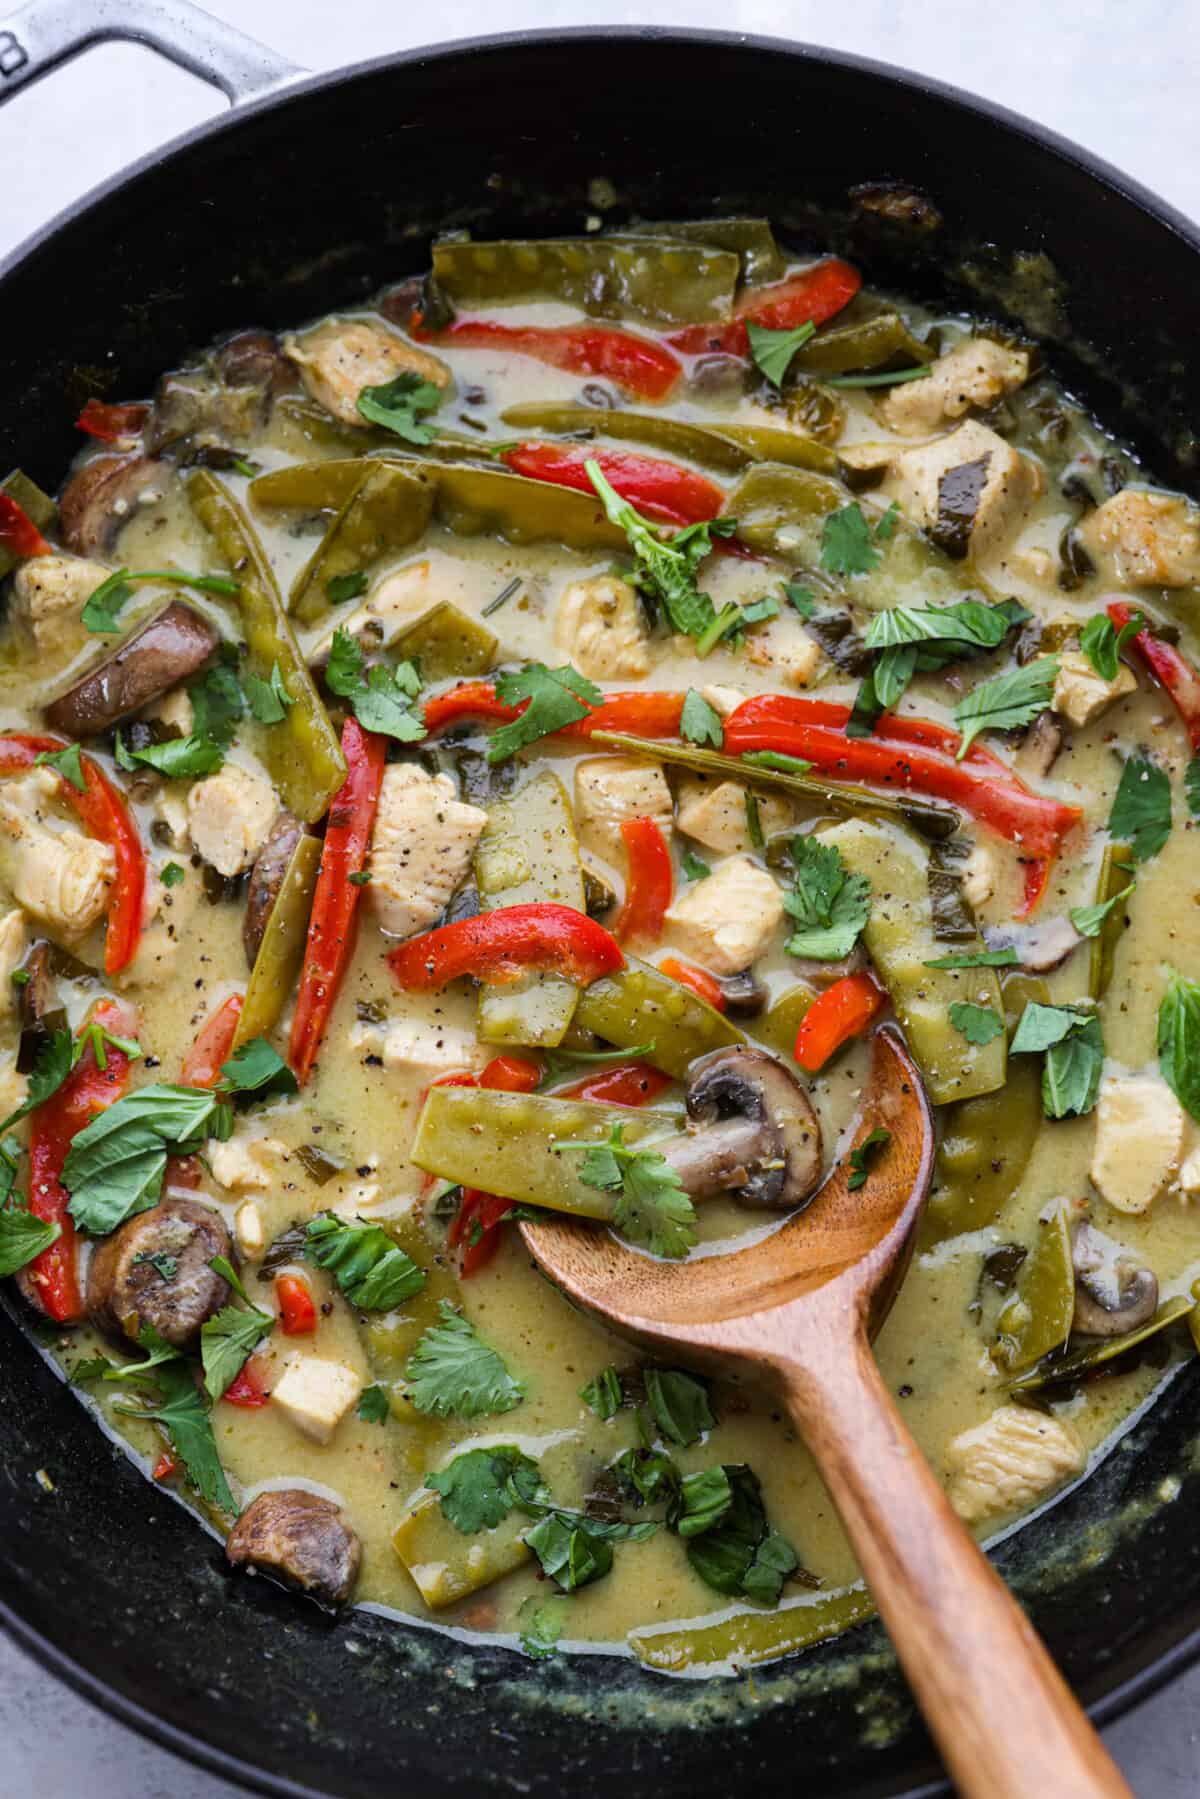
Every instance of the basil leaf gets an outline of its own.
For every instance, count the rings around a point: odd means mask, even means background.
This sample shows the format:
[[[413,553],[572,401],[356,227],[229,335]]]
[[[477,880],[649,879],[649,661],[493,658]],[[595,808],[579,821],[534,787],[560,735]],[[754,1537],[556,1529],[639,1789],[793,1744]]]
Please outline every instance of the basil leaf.
[[[62,1179],[72,1196],[68,1209],[77,1224],[94,1235],[106,1235],[132,1215],[157,1203],[168,1154],[191,1154],[209,1136],[227,1139],[233,1127],[230,1109],[219,1093],[154,1083],[124,1096],[96,1117],[75,1136],[65,1160]]]
[[[747,321],[747,335],[752,359],[757,368],[776,389],[781,389],[790,364],[797,351],[812,338],[817,327],[810,319],[794,329],[774,330]]]
[[[1159,1007],[1157,1046],[1160,1070],[1164,1078],[1191,1117],[1200,1121],[1200,985],[1172,971],[1169,983]]]
[[[60,1236],[61,1228],[58,1223],[37,1218],[26,1206],[13,1203],[11,1199],[0,1210],[0,1278],[11,1276],[36,1258]]]
[[[1027,725],[1052,703],[1058,668],[1057,657],[1040,657],[1025,666],[997,676],[976,686],[956,706],[954,716],[962,737],[956,760],[961,761],[978,735],[985,730],[1007,730]]]
[[[716,1420],[712,1412],[706,1382],[686,1372],[649,1367],[644,1372],[647,1401],[663,1439],[682,1447],[698,1441],[707,1432],[715,1428]]]
[[[1108,822],[1108,829],[1114,840],[1128,842],[1135,860],[1143,862],[1159,853],[1169,837],[1172,821],[1170,782],[1165,772],[1146,757],[1134,756],[1125,761]]]
[[[50,766],[80,792],[86,791],[87,783],[81,766],[81,750],[79,744],[74,743],[58,751],[44,751],[37,754],[34,760],[36,766]]]
[[[259,1099],[278,1094],[292,1095],[298,1091],[298,1083],[290,1068],[264,1038],[258,1036],[244,1043],[221,1068],[226,1090],[239,1095],[252,1094]]]

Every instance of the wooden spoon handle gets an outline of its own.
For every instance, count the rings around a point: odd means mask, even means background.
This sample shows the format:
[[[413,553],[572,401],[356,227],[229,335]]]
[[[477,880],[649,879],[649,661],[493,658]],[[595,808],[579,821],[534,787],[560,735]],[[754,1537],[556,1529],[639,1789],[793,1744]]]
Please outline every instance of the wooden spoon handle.
[[[777,1359],[791,1415],[822,1472],[917,1701],[960,1793],[976,1799],[1131,1799],[1130,1790],[1017,1603],[958,1519],[896,1410],[861,1331],[830,1345],[819,1361]]]

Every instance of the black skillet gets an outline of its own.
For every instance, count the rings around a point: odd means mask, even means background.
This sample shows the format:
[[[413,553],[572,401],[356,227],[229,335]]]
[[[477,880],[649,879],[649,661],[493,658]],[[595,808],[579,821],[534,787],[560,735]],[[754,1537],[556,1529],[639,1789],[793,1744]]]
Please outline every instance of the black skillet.
[[[455,225],[494,235],[578,231],[595,208],[595,176],[616,190],[610,220],[767,211],[787,241],[850,253],[872,281],[1013,320],[1036,332],[1064,382],[1130,436],[1159,478],[1195,488],[1200,362],[1193,352],[1200,235],[1145,191],[1046,131],[926,80],[814,49],[693,31],[598,30],[499,38],[399,56],[268,91],[298,72],[186,5],[113,0],[38,0],[0,27],[0,96],[99,36],[136,36],[248,103],[146,160],[57,219],[0,270],[0,459],[54,488],[78,442],[71,423],[94,369],[105,371],[113,398],[137,396],[189,350],[243,324],[290,325],[426,265],[431,234]],[[53,1672],[167,1746],[268,1793],[370,1799],[400,1791],[606,1799],[614,1787],[694,1799],[737,1792],[854,1798],[936,1791],[939,1770],[881,1633],[874,1625],[748,1680],[672,1681],[606,1655],[533,1664],[510,1652],[355,1613],[335,1624],[262,1582],[227,1577],[217,1543],[107,1443],[8,1316],[0,1319],[0,1604],[7,1627]],[[1002,1546],[996,1556],[1083,1698],[1106,1720],[1200,1653],[1200,1545],[1195,1415],[1200,1373],[1189,1367],[1089,1481]],[[869,229],[847,200],[854,185],[891,178],[931,195],[945,224],[936,232]]]

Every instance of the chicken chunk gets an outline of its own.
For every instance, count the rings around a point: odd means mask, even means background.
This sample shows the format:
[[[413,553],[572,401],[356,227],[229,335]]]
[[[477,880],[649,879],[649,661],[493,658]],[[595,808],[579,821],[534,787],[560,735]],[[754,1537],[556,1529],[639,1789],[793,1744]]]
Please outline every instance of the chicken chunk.
[[[279,806],[273,787],[265,778],[228,762],[219,772],[193,784],[187,796],[188,824],[192,842],[199,855],[222,875],[230,878],[249,868],[265,843]]]
[[[1008,348],[988,338],[967,337],[932,364],[928,376],[890,388],[878,407],[886,426],[902,435],[929,435],[974,410],[982,410],[1026,383],[1030,372],[1030,357],[1026,351]]]
[[[648,674],[651,664],[649,641],[642,606],[632,585],[612,574],[570,583],[559,601],[555,621],[555,644],[583,675],[593,680],[636,679]]]
[[[1099,674],[1085,655],[1079,652],[1065,651],[1060,653],[1053,697],[1053,709],[1075,726],[1084,727],[1102,715],[1114,702],[1137,689],[1136,677],[1128,667],[1119,663],[1115,678],[1109,681]]]
[[[273,1387],[271,1398],[274,1410],[283,1414],[301,1434],[322,1445],[330,1442],[338,1426],[358,1401],[364,1384],[359,1374],[347,1365],[307,1355],[297,1355],[291,1359]]]
[[[1157,1073],[1109,1077],[1102,1081],[1096,1113],[1096,1128],[1089,1173],[1092,1183],[1108,1203],[1119,1211],[1135,1214],[1145,1213],[1176,1173],[1182,1154],[1186,1124],[1182,1107],[1164,1080]]]
[[[749,662],[798,687],[806,687],[811,683],[820,665],[823,653],[820,646],[794,615],[781,614],[765,625],[750,632],[746,639],[746,655]]]
[[[52,828],[57,821],[50,807],[57,780],[46,771],[35,770],[32,774],[0,783],[0,868],[17,904],[70,942],[82,937],[106,912],[109,888],[115,873],[114,850],[71,828]]]
[[[385,770],[371,845],[368,901],[382,930],[400,939],[432,928],[468,873],[475,846],[487,822],[487,812],[458,800],[452,779],[443,773],[434,777],[413,764],[396,763]]]
[[[253,1261],[261,1258],[266,1246],[266,1232],[261,1209],[253,1200],[247,1200],[237,1207],[234,1217],[234,1234],[240,1256],[245,1260]]]
[[[688,776],[681,782],[677,801],[676,824],[683,834],[712,849],[725,852],[747,851],[754,847],[749,825],[747,809],[748,789],[738,782],[729,780],[716,782],[705,776]],[[793,819],[792,808],[784,798],[759,792],[756,797],[759,824],[764,837],[787,830]]]
[[[733,975],[751,966],[769,945],[784,915],[782,896],[772,876],[746,856],[733,856],[721,864],[709,877],[692,885],[666,912],[666,925],[673,945],[717,975]]]
[[[91,640],[81,618],[82,607],[95,590],[112,572],[103,563],[58,553],[29,558],[19,565],[13,579],[10,618],[19,635],[40,659],[65,663]]]
[[[208,1157],[213,1176],[220,1186],[231,1192],[266,1191],[278,1180],[279,1163],[287,1154],[286,1146],[280,1141],[270,1138],[248,1138],[235,1136],[224,1142],[211,1142],[208,1149]]]
[[[0,1018],[11,1016],[15,1010],[17,991],[11,977],[24,957],[28,942],[28,924],[24,913],[18,906],[0,916]]]
[[[1014,1404],[1001,1405],[985,1422],[956,1436],[947,1447],[946,1462],[949,1479],[948,1497],[954,1509],[967,1524],[976,1524],[1023,1511],[1044,1495],[1083,1470],[1086,1459],[1083,1445],[1070,1425],[1052,1415]]]
[[[1127,488],[1105,501],[1080,524],[1077,534],[1094,563],[1131,585],[1186,587],[1200,581],[1200,512],[1181,497]]]
[[[985,845],[977,844],[971,850],[963,866],[961,891],[964,899],[973,910],[982,907],[994,894],[996,882],[996,865],[993,853]]]
[[[474,1070],[482,1067],[488,1055],[471,1033],[453,1027],[406,1018],[392,1020],[386,1027],[359,1025],[351,1027],[348,1040],[351,1049],[379,1057],[387,1071],[418,1078],[423,1085],[448,1073]]]
[[[935,526],[947,503],[946,483],[955,471],[978,465],[979,486],[972,513],[967,546],[972,554],[979,555],[1000,547],[1020,526],[1030,505],[1043,489],[1041,468],[984,425],[971,420],[945,436],[904,451],[895,457],[882,490],[887,498],[896,500],[913,523],[923,529]]]
[[[719,684],[709,684],[701,689],[701,696],[718,714],[723,719],[727,717],[741,705],[748,695],[735,687]]]
[[[577,763],[574,781],[575,823],[581,841],[599,855],[619,864],[624,861],[624,844],[620,825],[627,820],[644,817],[653,819],[669,838],[673,822],[673,803],[661,766],[634,758],[610,756]]]
[[[442,389],[448,388],[452,378],[448,365],[428,352],[416,348],[379,322],[359,320],[328,320],[300,337],[290,336],[283,341],[286,355],[298,367],[304,386],[311,398],[344,423],[369,429],[369,423],[358,410],[357,398],[364,387],[386,384],[402,374],[411,374]]]

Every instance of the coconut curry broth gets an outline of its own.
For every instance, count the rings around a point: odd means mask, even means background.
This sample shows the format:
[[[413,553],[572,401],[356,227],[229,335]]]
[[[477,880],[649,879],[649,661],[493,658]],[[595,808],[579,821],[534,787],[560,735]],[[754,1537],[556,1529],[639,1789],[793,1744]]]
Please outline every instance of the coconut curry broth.
[[[92,409],[103,440],[61,498],[37,518],[51,544],[17,544],[0,697],[8,732],[41,732],[63,716],[125,797],[151,867],[140,943],[113,969],[113,892],[90,918],[35,889],[21,858],[34,832],[76,828],[68,772],[13,774],[35,824],[5,823],[8,1085],[15,1107],[26,1088],[11,1059],[26,1061],[56,1020],[37,1019],[29,943],[54,943],[56,1000],[79,1033],[104,990],[134,1003],[110,1029],[135,1030],[134,1093],[145,1084],[198,1078],[192,1044],[248,987],[243,938],[279,796],[319,828],[342,895],[357,864],[357,942],[342,910],[327,1010],[294,992],[297,955],[261,1033],[305,1077],[301,1098],[238,1095],[229,1139],[168,1176],[165,1207],[196,1202],[221,1215],[262,1340],[207,1419],[229,1489],[208,1510],[238,1556],[330,1600],[355,1599],[469,1629],[630,1642],[664,1669],[770,1656],[829,1633],[863,1614],[845,1541],[806,1453],[760,1396],[717,1384],[716,1425],[671,1431],[644,1390],[632,1352],[574,1313],[534,1271],[504,1224],[456,1221],[461,1182],[529,1203],[612,1206],[603,1189],[544,1173],[568,1160],[549,1153],[537,1107],[499,1094],[523,1152],[469,1170],[473,1108],[493,1097],[429,1085],[503,1054],[562,1084],[548,1044],[588,1054],[612,1044],[663,1075],[633,1097],[652,1101],[650,1141],[681,1142],[688,1060],[743,1031],[808,1091],[828,1168],[852,1126],[871,1007],[892,999],[937,1102],[946,1142],[914,1263],[876,1347],[907,1420],[967,1521],[986,1535],[1044,1502],[1082,1472],[1189,1346],[1181,1315],[1200,1261],[1188,1207],[1195,1102],[1180,1067],[1158,1072],[1159,1005],[1173,969],[1200,969],[1200,871],[1181,781],[1189,745],[1168,693],[1146,673],[1193,601],[1200,534],[1175,498],[1146,497],[1121,451],[1037,371],[1029,350],[909,306],[855,293],[841,264],[743,285],[737,304],[758,308],[774,336],[731,338],[728,323],[694,336],[695,294],[611,333],[603,376],[562,343],[591,328],[572,305],[517,294],[492,325],[521,329],[518,341],[442,318],[412,289],[284,340],[236,339],[181,377],[167,377],[150,408]],[[678,743],[684,764],[549,735],[487,768],[489,722],[465,709],[415,748],[421,729],[394,726],[412,696],[389,688],[390,736],[375,739],[389,765],[450,777],[435,808],[405,812],[398,863],[378,833],[366,862],[330,850],[353,809],[294,728],[301,682],[249,603],[226,499],[251,519],[280,592],[291,595],[302,660],[321,670],[336,623],[380,619],[359,639],[385,663],[413,650],[427,682],[416,706],[494,668],[565,663],[609,693],[701,691],[695,715],[643,733]],[[928,859],[937,816],[898,817],[761,782],[708,802],[720,777],[697,777],[695,750],[768,748],[815,761],[826,716],[775,741],[737,737],[736,707],[758,694],[852,704],[871,661],[861,642],[880,613],[926,608],[924,641],[953,648],[910,673],[899,711],[949,727],[971,691],[1005,673],[1026,685],[980,743],[1042,799],[1082,810],[1053,857],[1030,854],[1024,828],[962,816],[961,854],[933,858],[943,868],[940,936],[930,934]],[[664,977],[665,1010],[638,1017],[589,1012],[547,974],[539,1027],[479,1033],[475,982],[401,992],[384,952],[468,911],[473,877],[497,905],[582,901],[576,830],[590,874],[609,884],[602,924],[620,931],[627,888],[653,885],[620,818],[657,817],[685,903],[638,945],[643,957],[749,1014],[729,1030]],[[616,492],[685,519],[735,518],[749,554],[707,555],[698,582],[716,612],[750,607],[716,646],[698,645],[660,589],[644,608],[624,581],[638,543],[579,492],[583,454],[596,453]],[[730,1492],[690,1537],[610,1472],[624,1451],[644,1476],[657,1451],[671,1457],[667,1480],[745,1463],[758,1481],[784,1575],[747,1586],[737,1543],[713,1574]],[[449,1301],[525,1390],[442,1419],[415,1405],[412,1357]],[[207,625],[213,640],[183,678],[172,642],[150,692],[100,718],[94,693],[72,685],[175,595]],[[302,1227],[329,1216],[380,1223],[428,1274],[400,1304],[353,1303]],[[1139,840],[1135,887],[1099,938],[1077,934],[1070,911],[1123,892],[1133,878],[1104,860],[1123,759],[1140,754],[1174,789],[1174,831]],[[870,918],[790,955],[787,920],[759,926],[764,890],[805,890],[812,842],[870,885]],[[548,1490],[519,1504],[511,1459],[489,1472],[507,1514],[483,1529],[424,1481],[476,1445],[519,1449]],[[109,569],[235,577],[241,593],[135,582],[118,603],[103,653],[79,613]],[[1030,1005],[1078,1040],[1098,1015],[1101,1052],[1080,1050],[1081,1074],[1044,1046],[1007,1059],[998,1008],[1012,1035]],[[967,596],[1021,602],[1008,630],[967,649],[929,610]],[[68,1370],[132,1337],[148,1313],[140,1298],[124,1337],[88,1281],[86,1322],[59,1340]],[[118,1410],[155,1389],[92,1377],[80,1388],[154,1464],[167,1438]],[[694,1232],[707,1250],[772,1222],[710,1182]],[[1142,608],[1156,633],[1122,653],[1080,645],[1115,597]],[[371,723],[360,674],[326,671],[313,716]],[[467,848],[446,877],[423,848],[456,793]],[[235,672],[252,708],[222,732],[198,684]],[[531,840],[487,863],[488,833],[542,793]],[[215,772],[169,778],[172,741],[216,738]],[[53,1246],[19,1276],[27,1298],[74,1324],[69,1291],[38,1282]],[[647,1541],[579,1538],[576,1510],[602,1525],[658,1523]],[[654,404],[637,355],[673,355],[683,372]],[[614,1365],[617,1409],[606,1419],[579,1390]],[[837,1026],[835,994],[879,991],[856,1028]],[[1124,1351],[1102,1378],[1069,1376],[1078,1352]],[[577,1533],[564,1564],[550,1541],[549,1494]],[[169,1455],[160,1476],[195,1501],[195,1467]],[[447,639],[418,635],[435,605],[458,608]],[[208,1318],[240,1302],[205,1270]],[[334,1393],[304,1387],[311,1362],[337,1365]],[[481,277],[441,256],[467,305]],[[290,860],[301,938],[317,862],[306,887]],[[1168,1321],[1142,1350],[1126,1346],[1145,1316]],[[195,790],[240,769],[214,809]],[[709,914],[704,881],[740,878]],[[411,471],[439,494],[424,524]],[[1107,946],[1109,980],[1093,979],[1094,944]],[[925,973],[955,951],[977,966]],[[778,336],[813,317],[811,344]]]

